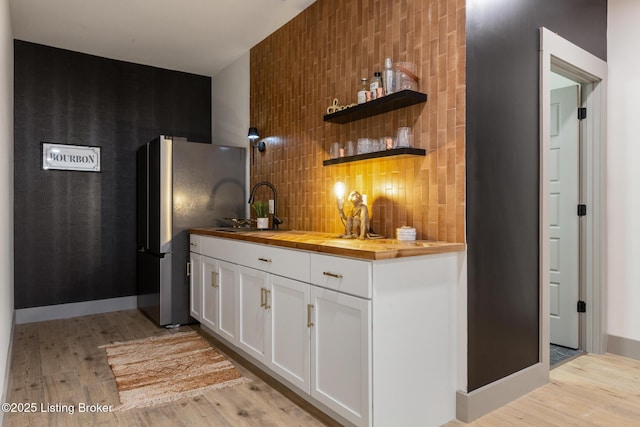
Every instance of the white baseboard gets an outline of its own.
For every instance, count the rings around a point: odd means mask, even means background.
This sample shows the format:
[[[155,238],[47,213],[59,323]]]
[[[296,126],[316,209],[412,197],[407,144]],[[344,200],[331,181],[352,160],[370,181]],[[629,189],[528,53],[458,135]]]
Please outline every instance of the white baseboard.
[[[124,310],[133,309],[137,307],[137,296],[130,296],[115,298],[81,302],[28,308],[15,310],[15,324],[21,324],[60,319],[103,313]]]
[[[456,416],[458,420],[468,423],[528,393],[549,382],[549,372],[548,367],[541,363],[538,363],[473,391],[469,393],[458,391],[456,397]]]
[[[11,330],[9,340],[9,345],[7,351],[7,357],[5,371],[5,375],[2,388],[1,401],[2,403],[7,402],[8,393],[10,382],[12,362],[13,339],[16,321],[15,318],[15,310],[12,319]],[[0,411],[0,426],[4,425],[4,411]]]
[[[640,341],[630,339],[612,335],[608,335],[607,340],[607,351],[611,353],[635,359],[640,360]]]

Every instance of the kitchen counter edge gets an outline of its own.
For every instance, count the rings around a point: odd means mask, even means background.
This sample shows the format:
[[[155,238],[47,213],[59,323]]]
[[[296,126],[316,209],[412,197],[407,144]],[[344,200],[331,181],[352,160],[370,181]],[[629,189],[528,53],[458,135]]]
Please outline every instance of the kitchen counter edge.
[[[291,230],[237,231],[230,232],[216,228],[192,228],[188,231],[193,234],[238,240],[281,247],[354,258],[369,260],[381,260],[464,251],[466,244],[460,243],[433,241],[400,241],[392,239],[375,240],[341,239],[330,233]]]

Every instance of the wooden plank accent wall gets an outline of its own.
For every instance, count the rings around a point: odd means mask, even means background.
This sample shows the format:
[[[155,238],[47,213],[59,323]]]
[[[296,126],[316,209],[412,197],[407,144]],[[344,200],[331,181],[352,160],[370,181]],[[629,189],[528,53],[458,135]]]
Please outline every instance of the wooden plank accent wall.
[[[257,127],[267,146],[265,153],[253,151],[250,166],[251,183],[267,180],[278,189],[278,214],[284,221],[283,228],[338,233],[342,228],[337,212],[333,186],[339,180],[346,184],[347,192],[357,190],[367,195],[374,232],[395,238],[395,229],[403,224],[417,228],[417,238],[461,242],[465,240],[465,0],[318,0],[295,18],[250,50],[251,125]],[[341,105],[355,103],[359,79],[383,70],[385,57],[391,57],[394,62],[413,62],[417,64],[421,91],[429,95],[426,103],[343,125],[323,122],[323,116],[335,97]],[[394,136],[399,126],[411,126],[415,147],[427,149],[427,157],[391,157],[323,167],[322,161],[328,158],[331,142],[356,141],[358,137]],[[270,198],[266,189],[257,193],[257,200]]]

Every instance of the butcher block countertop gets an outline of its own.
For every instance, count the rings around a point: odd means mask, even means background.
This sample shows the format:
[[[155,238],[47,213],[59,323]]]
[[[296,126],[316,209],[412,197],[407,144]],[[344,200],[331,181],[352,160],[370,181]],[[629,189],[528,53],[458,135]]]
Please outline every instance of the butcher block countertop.
[[[290,230],[259,230],[253,229],[247,230],[215,227],[217,228],[191,228],[189,233],[231,239],[295,249],[369,260],[383,260],[414,256],[426,255],[462,251],[466,248],[463,243],[454,243],[434,241],[401,241],[393,239],[375,239],[365,240],[337,238],[335,234],[317,232]]]

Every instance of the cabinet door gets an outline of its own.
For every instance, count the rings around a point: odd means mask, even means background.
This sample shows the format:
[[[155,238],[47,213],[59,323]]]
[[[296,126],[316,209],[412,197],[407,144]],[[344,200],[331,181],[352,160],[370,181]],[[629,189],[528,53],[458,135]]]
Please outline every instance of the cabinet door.
[[[271,337],[270,368],[305,392],[310,394],[310,327],[311,329],[310,285],[271,274],[269,281],[271,290]]]
[[[201,322],[202,298],[202,272],[201,255],[191,252],[190,255],[189,265],[190,297],[190,316]]]
[[[311,343],[311,396],[359,426],[369,426],[370,422],[372,392],[371,387],[371,302],[368,300],[313,286],[311,292],[313,311],[313,327]]]
[[[210,329],[214,332],[218,333],[219,329],[219,274],[218,261],[212,258],[202,256],[202,302],[201,323]]]
[[[219,305],[218,332],[221,337],[226,339],[231,343],[236,344],[236,312],[238,272],[238,266],[224,261],[218,261],[218,274],[219,286],[218,291]]]
[[[268,275],[264,272],[240,266],[239,274],[238,337],[238,346],[262,363],[268,364],[267,358],[269,338],[268,334],[270,330],[267,325],[270,321],[270,310],[268,282]]]

